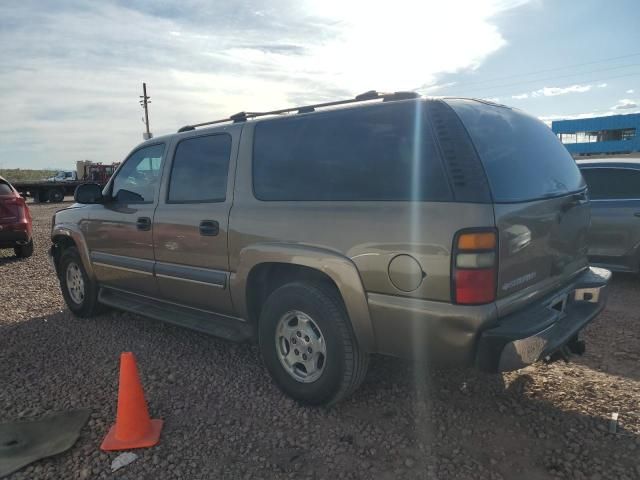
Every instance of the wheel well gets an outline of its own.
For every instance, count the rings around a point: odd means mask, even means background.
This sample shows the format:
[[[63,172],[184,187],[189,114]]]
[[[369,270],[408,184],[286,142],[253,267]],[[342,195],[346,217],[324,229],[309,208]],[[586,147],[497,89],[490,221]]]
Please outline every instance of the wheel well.
[[[63,251],[70,247],[76,247],[75,242],[70,237],[63,235],[58,235],[52,239],[54,246],[53,250],[52,250],[54,262],[56,269],[63,252]]]
[[[338,288],[334,281],[326,274],[313,268],[299,265],[280,263],[263,263],[254,267],[250,272],[248,277],[246,286],[247,308],[249,319],[252,323],[257,323],[262,307],[262,306],[271,293],[284,284],[294,282],[294,281],[321,284],[326,286],[334,290],[341,299],[342,297]]]

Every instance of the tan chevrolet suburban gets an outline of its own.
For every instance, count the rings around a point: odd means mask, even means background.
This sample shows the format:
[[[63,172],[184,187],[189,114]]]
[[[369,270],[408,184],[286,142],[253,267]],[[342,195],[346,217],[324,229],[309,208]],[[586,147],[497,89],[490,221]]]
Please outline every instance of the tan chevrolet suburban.
[[[353,392],[364,379],[370,353],[425,359],[435,364],[475,366],[489,372],[507,371],[585,350],[578,333],[604,308],[609,271],[589,266],[586,254],[590,209],[586,187],[576,164],[554,134],[539,120],[506,106],[470,99],[424,99],[411,92],[388,94],[368,92],[354,99],[263,113],[242,112],[224,120],[183,127],[177,133],[149,140],[134,148],[104,189],[92,183],[79,186],[74,205],[58,212],[53,219],[51,253],[67,305],[79,317],[93,316],[104,306],[130,311],[232,340],[258,342],[265,365],[281,390],[307,404],[333,404]]]

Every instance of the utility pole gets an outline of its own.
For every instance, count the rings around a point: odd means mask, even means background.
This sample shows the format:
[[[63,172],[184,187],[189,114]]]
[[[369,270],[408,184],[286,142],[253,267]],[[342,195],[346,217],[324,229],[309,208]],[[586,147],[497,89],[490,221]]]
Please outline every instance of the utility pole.
[[[144,120],[146,127],[146,131],[143,135],[143,139],[147,140],[153,137],[150,131],[149,126],[148,107],[148,103],[151,103],[150,98],[147,94],[146,87],[146,83],[143,83],[143,96],[139,96],[141,97],[140,103],[144,110],[145,116]]]

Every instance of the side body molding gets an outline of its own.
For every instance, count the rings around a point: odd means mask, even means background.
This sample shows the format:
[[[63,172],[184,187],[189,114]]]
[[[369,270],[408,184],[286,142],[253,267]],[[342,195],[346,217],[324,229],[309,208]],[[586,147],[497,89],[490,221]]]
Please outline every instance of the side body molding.
[[[70,238],[75,244],[78,250],[86,272],[92,278],[94,278],[94,274],[89,252],[83,232],[80,230],[79,225],[75,224],[61,223],[62,224],[57,224],[52,228],[51,239],[55,242],[56,237],[63,237]]]
[[[368,307],[367,296],[358,271],[354,263],[348,258],[336,252],[312,246],[282,243],[262,243],[246,247],[240,251],[237,271],[231,273],[230,284],[233,302],[240,317],[248,318],[246,287],[249,274],[254,267],[266,263],[279,263],[303,266],[317,270],[325,274],[334,281],[341,294],[355,334],[361,348],[369,352],[375,351],[375,338]]]

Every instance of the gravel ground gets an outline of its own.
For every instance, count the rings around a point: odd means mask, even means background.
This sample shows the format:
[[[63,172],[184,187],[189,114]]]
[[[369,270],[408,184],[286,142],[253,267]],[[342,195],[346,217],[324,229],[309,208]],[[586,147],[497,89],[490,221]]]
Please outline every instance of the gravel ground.
[[[405,362],[383,357],[374,358],[365,383],[352,398],[329,411],[301,407],[281,394],[270,380],[254,346],[231,344],[208,336],[125,313],[112,312],[90,320],[77,319],[66,310],[46,254],[51,215],[60,205],[33,205],[36,251],[31,259],[17,261],[8,249],[0,252],[0,422],[39,417],[48,412],[88,406],[93,412],[76,445],[66,453],[37,462],[9,477],[13,479],[65,478],[172,479],[224,478],[333,478],[544,479],[549,478],[640,479],[640,279],[627,276],[615,276],[608,308],[586,331],[587,354],[575,363],[536,366],[504,376],[487,376],[471,371],[425,373]],[[102,453],[98,446],[115,416],[119,353],[130,350],[136,354],[152,417],[166,419],[159,446],[137,452],[139,459],[113,474],[109,466],[118,453]],[[619,412],[620,423],[617,434],[608,433],[611,413]]]

